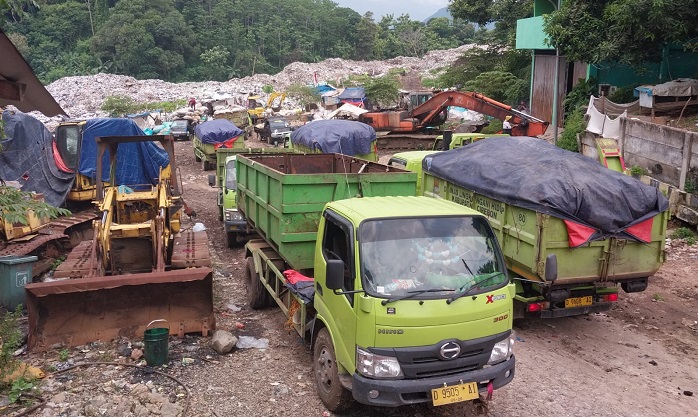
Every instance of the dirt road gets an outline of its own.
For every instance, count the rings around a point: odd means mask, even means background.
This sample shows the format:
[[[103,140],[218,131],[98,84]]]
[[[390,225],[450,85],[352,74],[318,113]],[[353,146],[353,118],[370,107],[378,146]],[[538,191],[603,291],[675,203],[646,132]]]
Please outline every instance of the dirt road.
[[[647,291],[633,294],[622,293],[616,307],[606,314],[547,320],[520,321],[515,324],[518,339],[514,350],[517,358],[516,376],[512,384],[496,392],[489,406],[489,416],[679,416],[698,415],[698,324],[698,250],[683,250],[673,249],[669,260],[651,281]],[[221,364],[206,370],[207,382],[202,381],[198,386],[217,385],[226,392],[215,396],[203,389],[197,401],[198,409],[203,415],[216,404],[225,411],[221,415],[321,415],[324,408],[315,394],[310,371],[312,356],[296,335],[283,330],[284,315],[277,309],[256,312],[245,306],[243,281],[243,250],[226,248],[224,236],[214,211],[215,191],[206,186],[205,176],[191,156],[188,143],[178,143],[178,161],[185,174],[187,199],[199,214],[197,221],[205,222],[224,277],[216,281],[219,305],[232,303],[243,308],[241,312],[218,316],[218,327],[230,329],[236,320],[248,323],[247,332],[270,340],[271,348],[266,351],[239,351],[221,360]],[[375,410],[359,406],[352,416],[386,415],[417,416],[473,414],[476,410],[467,406],[455,406],[437,409],[426,406],[409,407],[393,410]],[[288,386],[291,392],[288,398],[276,398],[272,392],[280,385]]]
[[[487,411],[490,416],[609,416],[698,416],[698,280],[698,248],[677,246],[669,248],[669,259],[656,276],[652,277],[647,291],[633,294],[621,293],[617,306],[607,313],[579,317],[515,322],[517,373],[512,383],[495,393]],[[279,309],[252,310],[246,305],[244,284],[244,251],[241,247],[228,249],[216,209],[216,190],[208,186],[207,175],[194,160],[190,142],[178,142],[176,149],[187,204],[197,212],[196,219],[184,219],[185,228],[200,222],[207,226],[214,259],[214,284],[217,327],[237,334],[269,339],[269,349],[236,349],[231,354],[219,356],[209,347],[207,338],[189,336],[171,345],[169,367],[164,371],[180,380],[191,391],[191,406],[187,416],[273,416],[296,417],[329,416],[315,392],[309,347],[294,333],[284,329],[285,318]],[[108,371],[96,370],[75,375],[61,390],[70,390],[72,402],[84,401],[86,411],[96,392],[106,397],[116,395],[107,387],[120,377],[130,382],[153,383],[147,373],[116,366]],[[436,408],[426,405],[387,409],[374,409],[357,404],[350,416],[406,416],[410,417],[475,415],[477,411],[473,405],[455,405]],[[98,352],[99,357],[134,363],[119,353],[119,342],[102,346],[70,350],[70,358],[77,363]],[[61,364],[59,350],[24,356],[26,361],[48,370]],[[59,406],[30,414],[36,416],[58,415]],[[49,376],[42,386],[49,387],[63,380]],[[169,389],[156,383],[154,390],[167,394]],[[170,392],[170,399],[181,405],[181,397]],[[44,394],[54,399],[60,395],[54,392]],[[165,415],[158,410],[147,415]],[[244,329],[238,329],[236,323],[244,324]]]

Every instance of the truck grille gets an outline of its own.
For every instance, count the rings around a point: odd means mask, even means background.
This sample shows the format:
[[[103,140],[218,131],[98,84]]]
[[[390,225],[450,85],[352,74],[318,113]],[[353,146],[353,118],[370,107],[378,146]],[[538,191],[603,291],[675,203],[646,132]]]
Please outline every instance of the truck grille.
[[[446,339],[432,345],[390,349],[373,348],[369,350],[377,354],[397,357],[406,379],[411,379],[451,375],[474,370],[482,368],[488,361],[494,344],[509,337],[510,332],[505,332],[493,336],[472,340]],[[441,347],[448,342],[456,343],[460,348],[460,353],[455,359],[444,359],[440,353]]]

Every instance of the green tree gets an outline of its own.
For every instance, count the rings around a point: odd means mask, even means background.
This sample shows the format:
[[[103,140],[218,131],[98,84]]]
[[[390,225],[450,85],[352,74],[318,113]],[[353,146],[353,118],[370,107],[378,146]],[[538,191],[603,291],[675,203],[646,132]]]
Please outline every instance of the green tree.
[[[172,80],[184,72],[185,62],[194,58],[195,54],[193,31],[188,27],[181,13],[175,9],[172,0],[120,0],[111,11],[108,19],[92,39],[92,50],[100,60],[113,62],[113,68],[116,72],[141,78],[160,78]]]
[[[211,80],[222,81],[226,80],[231,69],[227,64],[228,56],[231,54],[221,46],[214,46],[214,47],[202,53],[200,57],[202,62],[204,65],[204,74]]]
[[[373,13],[369,11],[363,15],[356,28],[356,38],[357,44],[361,46],[357,48],[355,58],[358,60],[369,60],[375,57],[376,42],[378,33],[378,28],[373,20]]]
[[[545,30],[553,45],[558,47],[568,60],[595,63],[606,61],[613,61],[634,66],[638,66],[647,61],[657,62],[661,60],[662,47],[669,43],[682,43],[695,50],[698,46],[698,24],[698,0],[671,0],[565,0],[560,10],[545,17]]]
[[[514,45],[517,20],[528,17],[533,16],[533,0],[452,0],[449,6],[449,10],[454,18],[458,18],[484,25],[495,22],[494,39],[492,40],[512,46]]]

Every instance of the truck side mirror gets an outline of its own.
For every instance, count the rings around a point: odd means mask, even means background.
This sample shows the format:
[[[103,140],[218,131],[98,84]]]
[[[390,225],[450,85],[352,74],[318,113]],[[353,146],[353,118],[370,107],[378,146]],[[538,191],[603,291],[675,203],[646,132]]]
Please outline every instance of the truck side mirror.
[[[342,288],[344,279],[344,262],[340,259],[328,259],[326,269],[326,285],[328,289],[333,290],[339,290]]]
[[[544,271],[546,281],[553,282],[558,279],[558,273],[557,258],[555,254],[551,254],[546,257],[545,273]]]
[[[210,187],[216,187],[216,175],[214,174],[209,174],[208,177],[208,183]]]

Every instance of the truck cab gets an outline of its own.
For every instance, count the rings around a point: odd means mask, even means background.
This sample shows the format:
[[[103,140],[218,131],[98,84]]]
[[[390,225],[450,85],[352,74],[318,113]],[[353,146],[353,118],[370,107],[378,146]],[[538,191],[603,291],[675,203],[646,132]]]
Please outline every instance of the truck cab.
[[[236,155],[231,155],[226,158],[221,187],[218,196],[218,204],[221,209],[221,217],[224,223],[224,229],[226,233],[226,239],[228,247],[232,247],[236,244],[238,235],[249,233],[247,222],[243,214],[238,211],[237,204],[237,181],[235,165],[236,159]]]
[[[514,368],[511,301],[513,291],[496,238],[485,217],[472,210],[465,212],[443,201],[431,201],[423,197],[389,197],[340,200],[328,204],[320,222],[316,250],[315,280],[317,289],[314,304],[318,318],[314,326],[316,363],[322,375],[329,375],[318,382],[321,399],[324,389],[331,391],[332,368],[320,359],[329,352],[329,347],[322,338],[323,328],[331,337],[337,363],[337,379],[346,387],[351,387],[353,399],[366,404],[392,406],[428,402],[437,405],[478,398],[480,393],[505,386],[514,377]]]

